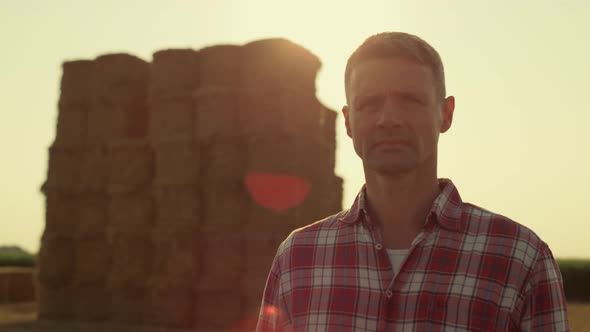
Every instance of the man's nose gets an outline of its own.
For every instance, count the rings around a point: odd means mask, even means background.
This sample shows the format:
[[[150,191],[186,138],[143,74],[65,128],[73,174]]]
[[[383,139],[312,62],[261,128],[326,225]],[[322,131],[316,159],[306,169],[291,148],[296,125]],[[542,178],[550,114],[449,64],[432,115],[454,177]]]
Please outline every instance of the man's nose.
[[[377,125],[383,127],[392,127],[399,126],[402,122],[400,111],[394,104],[391,100],[386,100],[383,104],[377,121]]]

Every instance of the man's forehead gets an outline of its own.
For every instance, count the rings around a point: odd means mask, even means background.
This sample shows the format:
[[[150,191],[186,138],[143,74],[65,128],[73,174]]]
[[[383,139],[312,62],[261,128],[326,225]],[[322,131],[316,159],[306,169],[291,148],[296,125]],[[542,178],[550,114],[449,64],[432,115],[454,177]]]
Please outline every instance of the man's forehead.
[[[426,83],[432,83],[432,75],[428,67],[414,61],[397,58],[392,59],[383,59],[369,60],[362,63],[355,67],[351,74],[350,88],[353,95],[362,94],[374,93],[385,90],[396,90],[405,91],[424,90]]]
[[[386,59],[378,59],[368,60],[360,63],[351,71],[351,85],[373,81],[376,79],[389,79],[392,81],[406,81],[402,78],[408,78],[408,76],[426,78],[431,73],[427,66],[417,62],[403,58],[390,58]]]

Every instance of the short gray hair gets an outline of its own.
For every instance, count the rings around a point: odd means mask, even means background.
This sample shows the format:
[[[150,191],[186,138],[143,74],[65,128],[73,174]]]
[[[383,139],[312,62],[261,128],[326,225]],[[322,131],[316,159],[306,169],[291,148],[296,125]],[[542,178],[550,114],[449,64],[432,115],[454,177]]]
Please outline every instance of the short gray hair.
[[[414,35],[401,32],[383,32],[369,37],[356,49],[348,59],[345,71],[345,89],[347,101],[348,101],[348,91],[350,83],[350,79],[353,69],[359,64],[369,60],[393,58],[403,58],[426,66],[430,68],[434,77],[438,95],[441,99],[445,99],[446,93],[444,69],[440,56],[436,50],[424,40]]]

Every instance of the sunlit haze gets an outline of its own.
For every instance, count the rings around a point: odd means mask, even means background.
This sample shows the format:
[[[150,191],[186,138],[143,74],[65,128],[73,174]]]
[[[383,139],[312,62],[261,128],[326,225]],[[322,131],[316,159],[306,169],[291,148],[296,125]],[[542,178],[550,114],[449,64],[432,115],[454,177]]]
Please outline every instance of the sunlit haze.
[[[445,65],[448,94],[456,97],[455,119],[450,131],[442,135],[439,145],[439,177],[452,178],[464,200],[509,217],[532,229],[548,243],[556,257],[590,257],[590,156],[588,152],[590,140],[590,0],[488,1],[284,1],[72,1],[39,1],[7,0],[0,4],[0,66],[1,152],[0,211],[0,244],[17,244],[33,252],[37,251],[44,226],[44,199],[39,189],[46,176],[48,149],[55,135],[62,61],[91,58],[108,53],[126,52],[150,61],[153,52],[168,48],[198,48],[218,44],[240,44],[259,39],[283,36],[307,48],[320,58],[322,65],[317,81],[317,93],[323,103],[338,113],[345,102],[343,80],[345,62],[349,54],[369,35],[384,31],[405,31],[422,37],[438,50]],[[344,129],[343,118],[338,116],[336,173],[344,179],[344,207],[349,207],[364,181],[361,164]]]

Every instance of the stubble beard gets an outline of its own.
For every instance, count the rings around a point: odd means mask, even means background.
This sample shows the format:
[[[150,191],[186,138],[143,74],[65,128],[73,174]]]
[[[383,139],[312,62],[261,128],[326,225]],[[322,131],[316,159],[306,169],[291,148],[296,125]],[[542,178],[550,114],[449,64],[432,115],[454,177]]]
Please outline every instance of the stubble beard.
[[[405,174],[417,169],[419,164],[415,152],[406,147],[402,150],[388,151],[369,151],[369,153],[366,157],[363,162],[365,170],[368,170],[380,174],[392,176]]]

